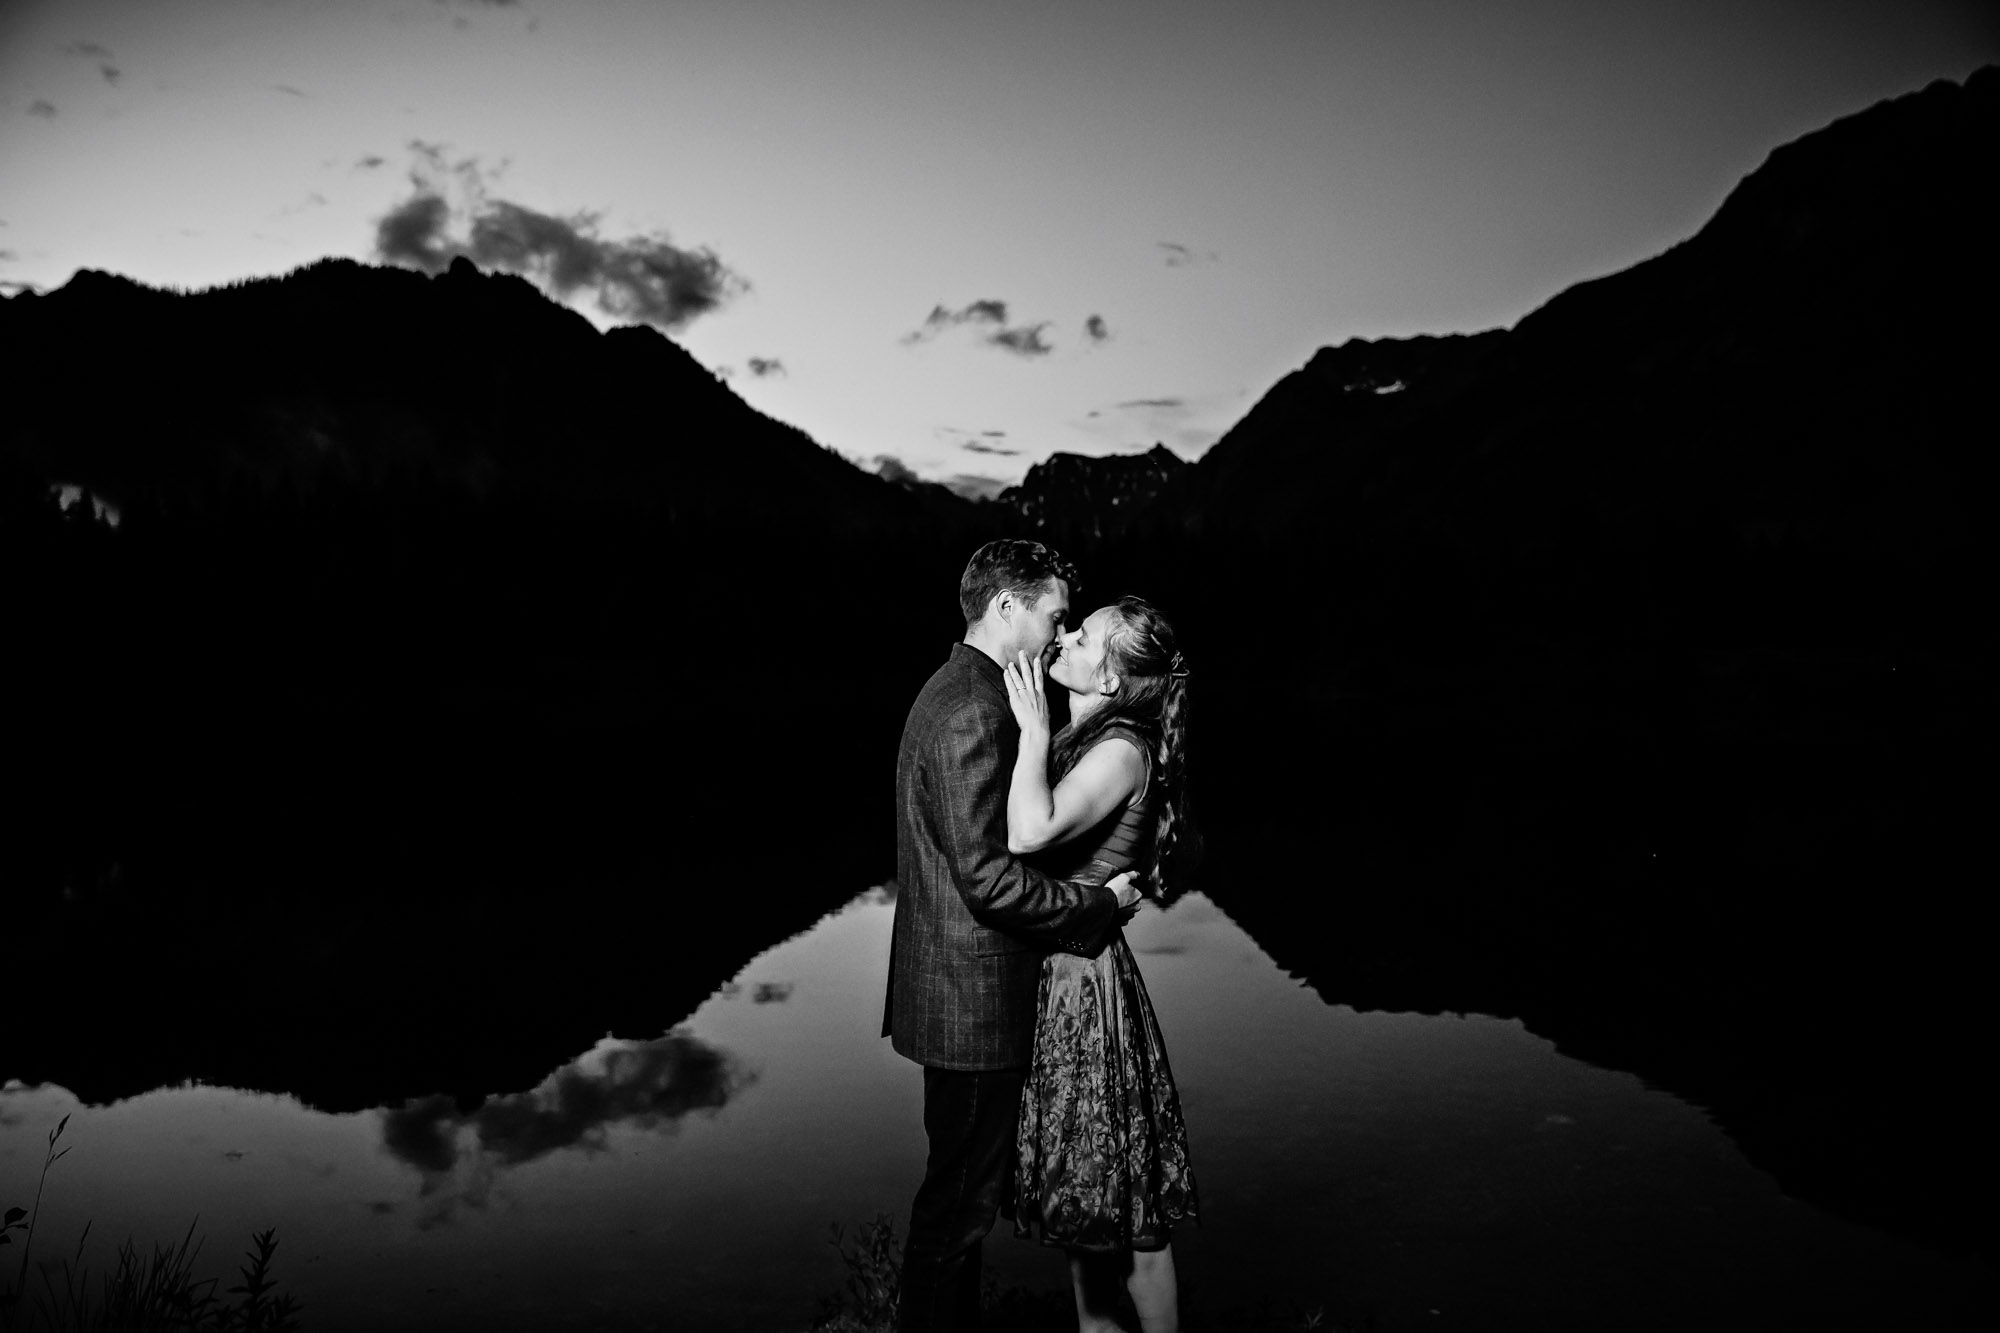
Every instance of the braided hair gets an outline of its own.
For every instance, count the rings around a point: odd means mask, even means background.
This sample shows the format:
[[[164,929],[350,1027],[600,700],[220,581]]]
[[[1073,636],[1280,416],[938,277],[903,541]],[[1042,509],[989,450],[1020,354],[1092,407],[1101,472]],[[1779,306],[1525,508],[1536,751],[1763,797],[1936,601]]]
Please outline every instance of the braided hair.
[[[1111,624],[1105,636],[1103,668],[1119,676],[1119,689],[1056,738],[1051,760],[1051,783],[1059,782],[1113,723],[1128,725],[1148,741],[1158,817],[1149,864],[1141,867],[1150,882],[1148,891],[1165,903],[1178,896],[1198,849],[1198,837],[1188,814],[1186,767],[1189,673],[1170,624],[1150,601],[1126,595],[1111,606]]]

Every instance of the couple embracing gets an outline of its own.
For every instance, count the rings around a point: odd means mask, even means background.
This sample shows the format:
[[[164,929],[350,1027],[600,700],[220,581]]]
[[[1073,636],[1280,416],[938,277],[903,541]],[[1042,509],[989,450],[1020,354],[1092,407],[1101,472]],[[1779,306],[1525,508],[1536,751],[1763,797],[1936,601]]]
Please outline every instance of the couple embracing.
[[[898,884],[884,1030],[898,1052],[923,1066],[928,1163],[912,1209],[900,1294],[899,1327],[906,1331],[977,1328],[982,1240],[1006,1207],[1017,1235],[1067,1250],[1082,1329],[1113,1329],[1118,1289],[1125,1289],[1146,1333],[1173,1333],[1179,1321],[1170,1229],[1198,1211],[1181,1112],[1153,1011],[1121,929],[1145,892],[1161,895],[1174,875],[1176,850],[1192,842],[1183,809],[1187,672],[1170,626],[1150,603],[1129,596],[1070,623],[1075,569],[1058,554],[1035,541],[997,540],[975,552],[960,581],[966,635],[920,692],[904,728],[898,760]],[[1044,678],[1069,692],[1070,725],[1051,736]]]

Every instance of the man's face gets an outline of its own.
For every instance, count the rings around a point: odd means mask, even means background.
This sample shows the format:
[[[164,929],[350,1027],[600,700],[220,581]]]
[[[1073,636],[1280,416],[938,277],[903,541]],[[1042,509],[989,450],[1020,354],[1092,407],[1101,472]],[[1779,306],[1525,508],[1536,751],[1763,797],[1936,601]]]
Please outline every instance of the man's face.
[[[1022,600],[1014,602],[1012,618],[1014,633],[1013,650],[1026,652],[1031,659],[1046,656],[1052,644],[1065,627],[1069,611],[1069,590],[1066,582],[1058,578],[1050,580],[1031,608]]]

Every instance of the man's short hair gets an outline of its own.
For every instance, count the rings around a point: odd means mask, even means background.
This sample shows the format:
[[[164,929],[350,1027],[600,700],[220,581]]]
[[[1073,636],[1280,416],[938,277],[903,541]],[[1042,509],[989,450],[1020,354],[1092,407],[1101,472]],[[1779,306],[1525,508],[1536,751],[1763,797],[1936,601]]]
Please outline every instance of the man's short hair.
[[[983,545],[973,554],[960,580],[960,602],[968,626],[980,620],[995,596],[1003,592],[1013,592],[1031,610],[1052,579],[1060,579],[1069,584],[1073,596],[1078,586],[1075,568],[1065,557],[1040,542],[1023,539],[999,539]]]

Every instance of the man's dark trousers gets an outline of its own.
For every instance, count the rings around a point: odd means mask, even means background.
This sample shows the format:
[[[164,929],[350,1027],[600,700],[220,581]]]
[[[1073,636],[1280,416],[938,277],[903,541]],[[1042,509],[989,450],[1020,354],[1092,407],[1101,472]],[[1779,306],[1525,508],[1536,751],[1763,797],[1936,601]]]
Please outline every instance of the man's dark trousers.
[[[924,1120],[929,1146],[926,1172],[913,1206],[901,1282],[898,1326],[900,1333],[931,1333],[935,1330],[973,1330],[979,1327],[983,1239],[994,1225],[1004,1186],[1011,1173],[1019,1105],[1027,1069],[963,1071],[927,1067],[924,1071]]]

